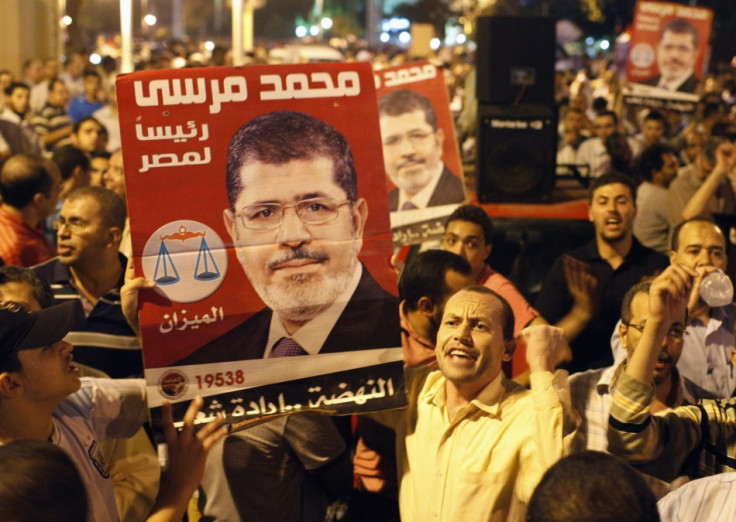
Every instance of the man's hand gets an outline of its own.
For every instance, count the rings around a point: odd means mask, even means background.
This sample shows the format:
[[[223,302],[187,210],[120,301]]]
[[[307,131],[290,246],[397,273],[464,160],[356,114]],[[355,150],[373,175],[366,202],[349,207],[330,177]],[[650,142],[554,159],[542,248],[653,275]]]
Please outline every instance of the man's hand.
[[[520,333],[517,342],[525,343],[526,349],[527,360],[531,373],[549,371],[553,371],[562,362],[571,359],[571,354],[564,331],[560,328],[548,325],[537,324],[523,329]]]
[[[125,273],[124,285],[120,288],[121,304],[122,312],[131,328],[141,342],[141,330],[137,312],[138,306],[138,294],[141,289],[151,289],[155,287],[155,283],[142,277],[135,277],[135,271],[133,259],[129,258]]]
[[[659,325],[666,330],[674,322],[684,317],[690,298],[694,280],[700,273],[702,278],[703,270],[696,271],[686,266],[678,264],[672,264],[658,276],[652,282],[649,294],[649,319],[646,324],[652,323]]]
[[[591,316],[597,306],[597,292],[598,282],[591,273],[589,265],[569,255],[563,256],[563,269],[569,292],[573,298],[574,303],[574,307],[586,312]]]
[[[716,164],[714,170],[722,168],[726,175],[736,166],[736,144],[729,142],[724,142],[718,146],[715,153],[716,157]]]
[[[174,428],[171,407],[167,402],[162,405],[162,413],[164,432],[168,448],[169,464],[166,483],[161,490],[155,506],[146,522],[170,522],[181,520],[184,515],[189,500],[202,479],[207,455],[211,447],[228,433],[229,427],[222,425],[224,418],[220,417],[195,432],[194,421],[204,401],[198,396],[191,403],[183,419],[184,426],[179,434]]]

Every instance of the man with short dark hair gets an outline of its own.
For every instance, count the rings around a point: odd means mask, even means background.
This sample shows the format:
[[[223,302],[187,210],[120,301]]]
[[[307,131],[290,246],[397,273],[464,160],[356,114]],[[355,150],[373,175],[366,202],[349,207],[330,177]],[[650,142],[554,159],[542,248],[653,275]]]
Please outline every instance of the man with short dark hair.
[[[586,245],[563,255],[556,260],[549,272],[536,302],[536,308],[550,322],[554,324],[561,320],[572,308],[575,301],[568,287],[568,275],[565,270],[566,259],[580,270],[590,273],[597,281],[598,302],[590,317],[585,317],[584,327],[576,337],[569,334],[573,357],[570,367],[570,373],[612,365],[613,361],[610,350],[610,338],[620,314],[623,296],[630,287],[648,277],[653,276],[667,266],[667,257],[641,245],[632,232],[634,219],[636,215],[636,188],[630,177],[621,174],[610,173],[594,180],[590,187],[589,218],[595,229],[595,238]]]
[[[714,214],[736,214],[736,197],[729,176],[736,172],[736,145],[729,142],[718,144],[709,140],[702,148],[694,163],[683,168],[672,182],[668,190],[668,211],[670,226],[674,227],[682,221],[697,217],[713,219]]]
[[[381,97],[378,102],[384,160],[386,172],[396,188],[389,193],[389,207],[390,211],[415,209],[462,202],[465,198],[462,179],[450,171],[442,162],[443,146],[445,138],[443,129],[438,127],[435,111],[430,100],[421,94],[410,90],[403,89],[391,92]]]
[[[102,108],[104,105],[100,99],[101,93],[101,85],[102,81],[100,75],[96,72],[92,70],[85,70],[82,76],[84,92],[74,98],[69,102],[68,113],[72,121],[76,123],[87,117],[91,117],[94,112]]]
[[[0,256],[7,265],[31,266],[51,258],[56,253],[44,236],[42,226],[43,220],[54,213],[59,196],[61,179],[58,168],[49,160],[34,155],[16,155],[7,160],[0,171],[0,196],[2,200],[0,207]]]
[[[50,151],[57,147],[67,145],[70,141],[73,125],[66,111],[66,107],[69,100],[68,90],[65,83],[57,78],[53,78],[49,83],[47,100],[43,108],[35,114],[31,121],[35,131],[40,137],[45,149]]]
[[[22,126],[30,121],[29,101],[30,88],[25,83],[19,82],[13,82],[4,90],[5,100],[5,106],[3,110],[0,114],[0,118]]]
[[[223,212],[226,229],[232,238],[237,256],[256,293],[267,306],[240,325],[196,351],[178,364],[186,364],[277,357],[282,353],[313,354],[399,346],[398,300],[380,287],[358,259],[368,210],[366,200],[358,196],[357,176],[349,144],[339,132],[325,122],[306,114],[287,111],[277,111],[260,116],[243,125],[231,140],[227,161],[227,189],[230,207]]]
[[[35,267],[36,272],[51,284],[56,302],[74,301],[77,306],[77,322],[68,338],[75,344],[78,361],[116,378],[142,375],[141,347],[138,340],[126,321],[121,310],[120,293],[127,261],[118,251],[120,239],[126,216],[125,204],[112,191],[99,187],[84,187],[74,191],[67,196],[55,225],[59,256]]]
[[[619,122],[618,117],[615,112],[609,110],[605,110],[596,115],[594,122],[596,136],[590,138],[584,141],[577,150],[576,165],[588,165],[588,177],[593,178],[598,178],[610,170],[611,161],[611,157],[606,147],[606,140],[617,132]],[[627,138],[626,140],[634,156],[638,154],[640,147],[632,138]]]
[[[71,143],[76,147],[80,149],[89,155],[97,151],[99,146],[104,128],[97,120],[91,117],[86,117],[74,123],[71,136]]]
[[[637,199],[636,204],[638,211],[634,221],[634,234],[643,245],[665,254],[669,252],[669,243],[670,223],[668,213],[668,188],[677,175],[679,163],[674,151],[668,146],[661,144],[654,144],[643,151],[639,159],[639,170],[642,180],[637,190]]]
[[[650,110],[644,118],[641,129],[641,133],[635,137],[639,143],[641,150],[658,144],[662,144],[666,135],[667,125],[666,119],[662,113],[656,110]]]
[[[659,522],[656,499],[640,476],[629,465],[610,455],[595,451],[585,451],[561,459],[545,473],[531,498],[526,520],[530,522],[568,522],[574,520],[587,520],[606,521],[625,520],[629,522]]]
[[[438,369],[424,368],[408,374],[407,383],[408,407],[404,410],[377,413],[372,417],[396,430],[401,521],[464,520],[469,516],[475,521],[522,520],[533,490],[547,468],[566,453],[574,435],[575,423],[556,395],[553,371],[566,344],[562,330],[546,325],[532,326],[522,333],[531,372],[531,392],[504,377],[501,362],[510,360],[514,349],[513,317],[510,307],[498,294],[484,287],[472,286],[459,291],[447,301],[437,337],[436,350]]]
[[[694,70],[698,55],[698,49],[699,35],[697,29],[687,20],[680,18],[674,18],[666,22],[661,31],[657,50],[657,63],[659,74],[640,83],[655,86],[668,91],[694,93],[698,83]]]

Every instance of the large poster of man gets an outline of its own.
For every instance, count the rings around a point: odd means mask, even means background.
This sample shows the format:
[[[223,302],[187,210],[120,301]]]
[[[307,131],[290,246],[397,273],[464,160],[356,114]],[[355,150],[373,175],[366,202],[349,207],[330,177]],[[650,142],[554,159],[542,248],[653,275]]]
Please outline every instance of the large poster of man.
[[[373,76],[369,65],[322,64],[318,65],[200,69],[139,73],[121,77],[117,83],[135,269],[157,284],[156,293],[143,294],[140,313],[150,406],[157,407],[163,399],[179,403],[201,394],[206,400],[205,419],[221,411],[238,420],[311,408],[342,413],[393,406],[401,402],[401,363],[396,278],[387,262],[392,249],[382,162]]]
[[[629,84],[626,94],[649,99],[645,103],[652,106],[676,109],[689,112],[697,100],[696,90],[705,67],[713,13],[710,9],[663,2],[640,0],[637,4],[633,25],[629,56],[626,73]],[[636,101],[629,99],[630,104]]]
[[[398,247],[439,238],[444,230],[444,219],[466,198],[463,174],[447,90],[442,71],[428,62],[417,62],[381,70],[375,73],[385,170],[389,187],[389,205],[394,245]]]

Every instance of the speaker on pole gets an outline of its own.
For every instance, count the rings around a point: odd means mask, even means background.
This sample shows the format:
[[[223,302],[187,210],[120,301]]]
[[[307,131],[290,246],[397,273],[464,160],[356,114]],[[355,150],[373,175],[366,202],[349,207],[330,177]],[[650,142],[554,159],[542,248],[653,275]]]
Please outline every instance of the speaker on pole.
[[[552,106],[554,102],[554,72],[556,36],[554,19],[542,17],[520,17],[486,16],[477,18],[477,27],[476,40],[477,96],[479,103],[500,104],[519,104],[532,103]]]
[[[551,202],[556,177],[557,121],[556,112],[551,108],[543,106],[504,106],[479,104],[477,194],[481,203],[502,202]]]

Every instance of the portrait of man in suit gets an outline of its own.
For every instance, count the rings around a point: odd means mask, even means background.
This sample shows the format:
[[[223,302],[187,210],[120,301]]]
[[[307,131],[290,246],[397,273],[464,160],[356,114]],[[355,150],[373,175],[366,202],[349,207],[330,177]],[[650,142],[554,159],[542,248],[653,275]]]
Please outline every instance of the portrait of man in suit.
[[[695,93],[698,81],[693,70],[697,61],[699,36],[697,29],[687,20],[679,18],[673,18],[664,24],[661,32],[656,55],[659,74],[640,83],[658,87],[669,91]]]
[[[385,169],[388,176],[396,188],[389,193],[389,211],[406,210],[463,202],[465,198],[462,179],[451,172],[442,161],[443,146],[445,135],[442,129],[438,127],[436,114],[431,102],[428,98],[414,91],[402,89],[390,92],[379,99],[379,113]]]
[[[191,364],[312,354],[400,346],[397,299],[381,287],[359,260],[368,209],[368,202],[358,195],[357,174],[350,146],[342,134],[325,122],[307,114],[288,111],[277,111],[259,116],[243,125],[232,138],[228,149],[226,182],[229,206],[222,214],[238,259],[249,281],[266,307],[223,335],[207,344],[176,364]]]

